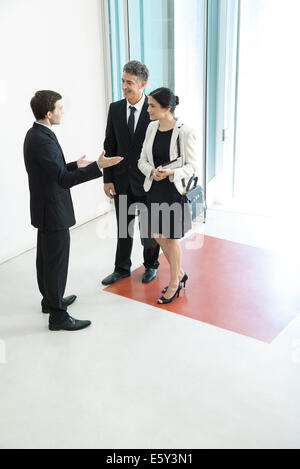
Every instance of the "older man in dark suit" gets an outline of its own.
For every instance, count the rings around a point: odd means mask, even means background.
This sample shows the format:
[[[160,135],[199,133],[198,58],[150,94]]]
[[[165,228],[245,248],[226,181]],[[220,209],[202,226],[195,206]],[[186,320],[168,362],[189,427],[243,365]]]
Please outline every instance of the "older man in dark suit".
[[[24,158],[29,180],[31,219],[32,225],[38,229],[36,268],[39,288],[42,295],[42,311],[50,314],[49,321],[49,330],[62,330],[75,331],[89,326],[92,322],[73,319],[67,312],[67,307],[77,299],[75,295],[63,299],[67,278],[69,255],[70,239],[69,228],[76,224],[70,191],[71,187],[102,176],[101,168],[113,166],[123,160],[119,157],[106,158],[103,151],[97,162],[86,161],[84,156],[77,161],[67,164],[62,150],[55,134],[52,130],[52,126],[60,124],[63,111],[62,99],[61,95],[55,92],[46,90],[37,92],[31,101],[31,107],[36,119],[32,127],[27,133],[24,143]]]
[[[118,239],[114,272],[102,281],[103,285],[110,285],[123,278],[130,276],[131,262],[131,255],[133,243],[132,225],[134,221],[134,206],[140,207],[146,204],[146,196],[143,187],[145,177],[137,167],[146,133],[150,120],[147,110],[149,101],[143,92],[149,77],[149,71],[145,65],[137,61],[131,61],[124,66],[122,80],[122,91],[125,99],[111,104],[108,116],[106,134],[104,145],[107,157],[117,154],[125,158],[120,165],[104,170],[104,189],[107,196],[114,199],[118,226]],[[150,283],[156,276],[158,266],[159,246],[154,239],[148,238],[142,233],[142,243],[144,247],[144,261],[145,271],[142,279],[143,283]]]

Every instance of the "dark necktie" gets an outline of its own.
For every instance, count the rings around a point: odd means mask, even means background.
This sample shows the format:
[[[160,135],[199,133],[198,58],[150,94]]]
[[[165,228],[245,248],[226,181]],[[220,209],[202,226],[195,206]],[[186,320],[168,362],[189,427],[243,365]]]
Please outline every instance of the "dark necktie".
[[[128,126],[131,137],[133,138],[134,134],[135,126],[135,118],[134,116],[136,109],[134,106],[131,106],[129,107],[131,111],[128,122]]]

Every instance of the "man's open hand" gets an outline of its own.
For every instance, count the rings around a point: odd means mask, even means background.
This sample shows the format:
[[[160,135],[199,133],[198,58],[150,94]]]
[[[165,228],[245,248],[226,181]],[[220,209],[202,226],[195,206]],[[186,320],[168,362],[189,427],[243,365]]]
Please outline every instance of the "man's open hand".
[[[104,168],[110,167],[118,164],[125,158],[118,156],[117,156],[106,158],[105,155],[105,151],[103,151],[98,160],[98,164],[101,169]]]
[[[84,156],[82,156],[78,161],[77,159],[77,164],[78,168],[84,168],[93,163],[93,162],[85,160],[86,156],[85,154]]]

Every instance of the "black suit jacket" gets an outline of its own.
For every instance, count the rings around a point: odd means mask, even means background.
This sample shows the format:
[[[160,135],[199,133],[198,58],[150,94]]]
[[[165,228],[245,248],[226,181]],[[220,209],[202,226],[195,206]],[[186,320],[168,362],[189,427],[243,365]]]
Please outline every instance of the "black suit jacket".
[[[51,130],[44,126],[34,123],[33,127],[27,132],[24,143],[24,158],[29,180],[31,222],[33,226],[41,230],[50,231],[54,231],[68,228],[72,226],[76,223],[70,191],[71,187],[90,180],[100,177],[102,174],[96,162],[93,163],[85,168],[78,169],[76,162],[66,164],[62,150],[55,135]]]
[[[133,139],[130,135],[127,122],[127,100],[125,99],[111,104],[109,110],[104,147],[107,157],[118,156],[122,156],[124,159],[120,164],[104,170],[104,183],[114,182],[115,189],[117,194],[126,194],[130,184],[133,193],[139,196],[145,195],[143,187],[145,177],[137,167],[137,163],[140,157],[145,136],[150,120],[147,110],[148,106],[148,99],[146,96]]]

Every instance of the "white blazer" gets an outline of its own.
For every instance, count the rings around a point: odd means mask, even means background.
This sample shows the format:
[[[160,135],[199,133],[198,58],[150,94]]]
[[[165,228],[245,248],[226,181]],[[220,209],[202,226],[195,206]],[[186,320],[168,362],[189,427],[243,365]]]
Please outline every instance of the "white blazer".
[[[178,157],[177,140],[179,134],[181,154],[183,158],[183,167],[174,170],[174,176],[169,176],[170,183],[172,181],[180,194],[184,194],[184,188],[182,182],[184,178],[186,187],[191,176],[196,172],[198,167],[197,162],[197,158],[195,144],[196,141],[194,132],[191,128],[177,120],[172,135],[170,147],[170,161]],[[148,126],[141,154],[140,158],[138,162],[138,167],[142,173],[146,176],[144,184],[145,193],[149,191],[151,187],[153,179],[151,175],[152,169],[155,168],[153,158],[153,144],[159,125],[159,121],[153,121]]]

